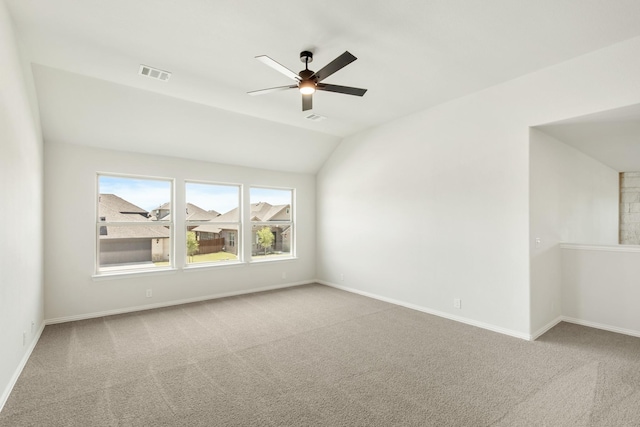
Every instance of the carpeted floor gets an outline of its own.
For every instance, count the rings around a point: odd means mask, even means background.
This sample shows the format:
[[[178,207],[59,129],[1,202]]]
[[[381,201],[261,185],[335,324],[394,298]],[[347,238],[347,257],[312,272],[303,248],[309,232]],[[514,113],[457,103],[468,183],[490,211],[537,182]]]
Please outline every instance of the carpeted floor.
[[[565,323],[561,323],[535,342],[528,342],[320,285],[310,285],[141,312],[47,326],[0,416],[0,426],[475,426],[640,426],[640,339]]]

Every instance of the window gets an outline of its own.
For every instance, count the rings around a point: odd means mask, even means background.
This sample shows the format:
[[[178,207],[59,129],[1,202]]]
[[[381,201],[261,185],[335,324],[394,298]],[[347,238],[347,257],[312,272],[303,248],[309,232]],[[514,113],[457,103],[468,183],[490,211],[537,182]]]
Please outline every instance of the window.
[[[268,260],[292,257],[294,253],[294,225],[292,212],[294,208],[293,203],[294,189],[280,189],[252,187],[250,191],[252,238],[252,260]]]
[[[173,227],[170,212],[173,190],[172,179],[162,179],[118,176],[98,174],[96,237],[97,241],[96,269],[98,273],[144,270],[172,267],[172,233]]]
[[[187,182],[185,186],[186,200],[187,264],[213,263],[235,261],[241,259],[240,245],[237,244],[236,235],[241,232],[240,201],[240,185],[217,184],[196,182]]]

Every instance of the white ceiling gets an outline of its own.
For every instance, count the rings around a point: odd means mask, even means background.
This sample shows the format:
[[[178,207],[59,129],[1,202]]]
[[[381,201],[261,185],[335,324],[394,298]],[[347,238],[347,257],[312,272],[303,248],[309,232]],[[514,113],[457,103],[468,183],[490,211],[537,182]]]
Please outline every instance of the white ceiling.
[[[12,15],[24,56],[33,64],[45,140],[86,144],[148,152],[152,147],[163,154],[190,157],[196,149],[198,158],[252,166],[251,153],[276,143],[278,150],[293,150],[295,154],[282,159],[276,169],[314,173],[335,147],[340,138],[630,38],[640,36],[640,0],[482,0],[329,0],[325,2],[208,0],[5,0]],[[248,91],[290,84],[290,80],[254,59],[258,55],[267,55],[296,72],[303,68],[298,56],[301,49],[315,52],[311,69],[319,69],[347,49],[359,59],[328,78],[325,82],[369,89],[363,98],[324,92],[314,95],[314,112],[328,119],[312,123],[301,110],[300,94],[293,90],[256,97],[245,95]],[[234,123],[239,128],[253,127],[265,132],[260,140],[242,143],[243,158],[223,150],[230,142],[218,137],[209,124],[195,124],[190,110],[199,110],[199,119]],[[170,71],[174,74],[167,84],[137,75],[140,63]],[[153,124],[153,135],[185,135],[178,145],[165,137],[155,143],[145,131]],[[174,113],[156,121],[146,110],[163,109]],[[313,149],[295,145],[309,138]],[[290,127],[299,128],[280,137],[277,132]],[[82,112],[83,127],[73,113]],[[231,128],[222,137],[234,137]]]
[[[572,146],[604,164],[620,172],[635,172],[640,171],[640,105],[633,105],[625,107],[569,119],[535,127],[567,144]]]

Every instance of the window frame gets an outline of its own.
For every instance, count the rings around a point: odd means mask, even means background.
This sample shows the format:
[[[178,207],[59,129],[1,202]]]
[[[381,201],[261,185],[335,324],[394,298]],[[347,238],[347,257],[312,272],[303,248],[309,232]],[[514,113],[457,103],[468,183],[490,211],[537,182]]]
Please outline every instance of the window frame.
[[[154,176],[105,172],[98,171],[96,174],[95,183],[94,216],[96,224],[94,230],[95,245],[94,246],[94,273],[93,278],[123,275],[132,275],[147,274],[175,270],[175,223],[173,213],[170,220],[159,220],[155,223],[151,223],[142,221],[105,221],[106,217],[100,215],[100,177],[108,177],[124,179],[156,181],[168,182],[169,186],[169,202],[172,206],[175,199],[175,178]],[[163,227],[168,227],[169,233],[169,244],[168,250],[169,264],[165,266],[153,266],[147,267],[141,266],[118,267],[101,267],[100,257],[101,253],[101,241],[102,229],[107,229],[107,227],[144,227],[142,226]]]
[[[244,223],[243,218],[243,203],[244,185],[237,183],[184,179],[184,208],[187,208],[189,201],[187,198],[187,185],[192,184],[231,187],[236,187],[238,191],[238,202],[237,206],[238,212],[238,222],[229,221],[221,222],[217,224],[235,226],[236,228],[233,232],[235,235],[235,245],[233,246],[236,250],[236,260],[221,260],[215,261],[194,263],[189,261],[188,251],[185,240],[184,255],[184,268],[189,269],[209,267],[218,267],[244,263],[244,251],[241,237],[243,234]],[[189,231],[189,227],[207,224],[208,221],[187,220],[185,217],[184,226],[184,236]],[[227,212],[218,212],[222,215]]]
[[[252,205],[251,198],[251,190],[254,189],[268,190],[289,191],[291,195],[287,214],[291,215],[289,221],[252,221],[250,217],[247,229],[252,235],[250,253],[250,263],[256,263],[271,262],[286,261],[297,258],[296,251],[297,244],[296,239],[297,234],[295,225],[296,223],[295,215],[296,209],[296,189],[291,187],[281,187],[258,185],[251,185],[249,188],[249,194],[248,196],[250,205]],[[253,239],[254,231],[254,227],[266,226],[270,227],[276,225],[289,225],[289,231],[290,249],[287,255],[280,255],[272,257],[258,258],[261,255],[254,255],[253,246],[258,244],[258,235]],[[275,237],[276,233],[272,231]]]

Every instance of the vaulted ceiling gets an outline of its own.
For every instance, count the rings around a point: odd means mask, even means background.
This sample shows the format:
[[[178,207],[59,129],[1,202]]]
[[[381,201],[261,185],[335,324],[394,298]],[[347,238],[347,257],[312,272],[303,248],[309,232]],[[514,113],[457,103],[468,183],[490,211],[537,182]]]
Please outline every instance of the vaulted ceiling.
[[[45,141],[65,142],[215,161],[226,163],[309,173],[316,171],[343,137],[639,35],[640,3],[636,0],[593,1],[575,0],[397,0],[331,0],[322,2],[214,0],[7,0],[25,61],[32,65]],[[258,55],[267,55],[296,72],[304,68],[298,57],[301,50],[312,50],[315,59],[310,68],[317,70],[347,49],[359,59],[328,78],[325,82],[369,89],[363,98],[324,92],[315,94],[313,113],[327,118],[322,121],[310,121],[301,110],[300,94],[295,89],[252,98],[247,91],[289,84],[290,80],[254,59]],[[168,82],[153,80],[137,74],[141,63],[174,73]]]

